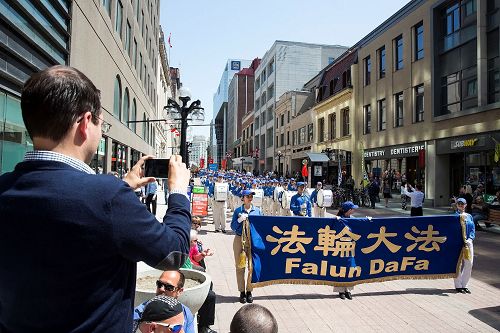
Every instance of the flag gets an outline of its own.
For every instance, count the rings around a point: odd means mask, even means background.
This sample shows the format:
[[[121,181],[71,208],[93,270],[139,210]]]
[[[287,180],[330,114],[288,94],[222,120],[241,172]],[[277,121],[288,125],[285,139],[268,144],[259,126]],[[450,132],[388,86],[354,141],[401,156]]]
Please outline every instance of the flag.
[[[168,39],[168,43],[170,48],[172,48],[171,39],[171,34],[173,33],[170,33]]]
[[[341,186],[342,180],[342,173],[341,162],[341,158],[338,158],[338,163],[339,161],[338,168],[338,186]]]
[[[175,127],[171,126],[170,132],[175,134],[176,137],[180,136],[180,134],[179,130]]]

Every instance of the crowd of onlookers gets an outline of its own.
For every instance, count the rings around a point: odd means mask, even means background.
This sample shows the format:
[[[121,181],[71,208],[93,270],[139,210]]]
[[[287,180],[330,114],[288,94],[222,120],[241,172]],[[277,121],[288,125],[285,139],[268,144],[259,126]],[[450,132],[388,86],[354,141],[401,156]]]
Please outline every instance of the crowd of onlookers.
[[[450,200],[452,210],[456,210],[457,200],[459,198],[465,199],[466,203],[465,212],[471,214],[473,218],[476,230],[482,230],[482,228],[479,224],[479,221],[486,221],[484,225],[488,228],[492,226],[488,219],[490,209],[500,209],[500,190],[496,192],[495,196],[488,202],[485,201],[485,190],[483,184],[480,182],[473,192],[471,185],[467,184],[460,187],[458,196],[453,196]]]

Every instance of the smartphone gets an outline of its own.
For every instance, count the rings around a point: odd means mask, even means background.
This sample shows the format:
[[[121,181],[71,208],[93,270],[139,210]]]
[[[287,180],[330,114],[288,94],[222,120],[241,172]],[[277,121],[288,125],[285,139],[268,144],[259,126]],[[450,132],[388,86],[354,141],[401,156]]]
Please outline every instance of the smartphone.
[[[169,163],[169,159],[149,159],[145,161],[145,166],[144,173],[145,177],[166,178],[168,178]]]

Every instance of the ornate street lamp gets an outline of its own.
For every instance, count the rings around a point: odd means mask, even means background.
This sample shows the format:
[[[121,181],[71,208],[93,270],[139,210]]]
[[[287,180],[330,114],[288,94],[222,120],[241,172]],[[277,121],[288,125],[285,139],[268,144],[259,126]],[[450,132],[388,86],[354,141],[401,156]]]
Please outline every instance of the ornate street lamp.
[[[181,122],[181,131],[180,154],[188,167],[189,165],[189,157],[187,147],[187,127],[189,126],[188,121],[199,122],[203,122],[205,118],[204,110],[201,106],[200,100],[193,101],[188,107],[188,103],[191,99],[191,94],[188,88],[181,87],[179,90],[179,99],[183,105],[180,105],[174,100],[170,98],[168,100],[167,106],[164,107],[164,115],[165,119],[180,120]],[[187,117],[191,115],[191,119]]]

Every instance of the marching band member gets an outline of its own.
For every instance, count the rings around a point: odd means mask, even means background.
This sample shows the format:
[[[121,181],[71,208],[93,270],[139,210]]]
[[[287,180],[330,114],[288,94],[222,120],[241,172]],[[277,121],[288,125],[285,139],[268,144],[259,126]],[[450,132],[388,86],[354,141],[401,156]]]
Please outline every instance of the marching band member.
[[[314,190],[311,195],[310,199],[313,206],[313,213],[314,217],[325,217],[326,209],[326,207],[319,207],[317,203],[317,195],[320,189],[322,189],[322,184],[321,182],[317,182],[316,188]]]
[[[342,204],[337,214],[338,217],[343,218],[350,218],[355,209],[359,208],[359,206],[355,205],[352,201],[347,201]],[[333,290],[335,292],[339,292],[339,297],[343,300],[347,299],[352,300],[352,298],[351,291],[355,288],[353,287],[334,287]]]
[[[464,215],[466,224],[465,239],[464,241],[470,252],[470,258],[467,259],[465,258],[462,259],[461,269],[458,275],[454,280],[454,283],[457,293],[469,294],[471,293],[467,286],[468,282],[470,278],[473,264],[473,258],[474,254],[473,247],[473,241],[475,238],[475,225],[473,219],[471,215],[465,212],[465,210],[467,203],[464,198],[458,198],[456,201],[457,209],[456,214],[460,215]]]
[[[226,208],[227,206],[226,199],[222,200],[218,197],[217,193],[214,193],[213,208],[213,217],[215,229],[216,232],[223,231],[221,232],[226,233],[225,227],[226,221]],[[214,189],[218,184],[223,184],[228,185],[224,181],[222,174],[217,174],[217,181],[214,185]],[[230,189],[228,188],[225,190],[227,191]]]
[[[247,276],[247,281],[245,285],[245,268],[247,267],[240,268],[240,256],[243,251],[246,256],[246,264],[248,267],[251,257],[249,242],[245,239],[251,235],[242,235],[243,231],[243,222],[247,219],[249,215],[262,215],[261,211],[256,207],[254,207],[252,203],[254,192],[251,190],[244,190],[241,192],[243,204],[234,211],[231,223],[231,229],[236,233],[233,242],[233,251],[235,260],[237,284],[240,295],[239,299],[240,303],[252,303],[253,299],[252,292],[253,288],[251,284],[251,276]]]
[[[298,186],[297,186],[294,178],[291,178],[289,181],[287,188],[288,191],[296,191],[298,190]]]
[[[303,182],[297,182],[297,194],[291,197],[290,205],[290,209],[295,216],[306,216],[311,217],[311,202],[308,196],[304,193],[305,183]]]

